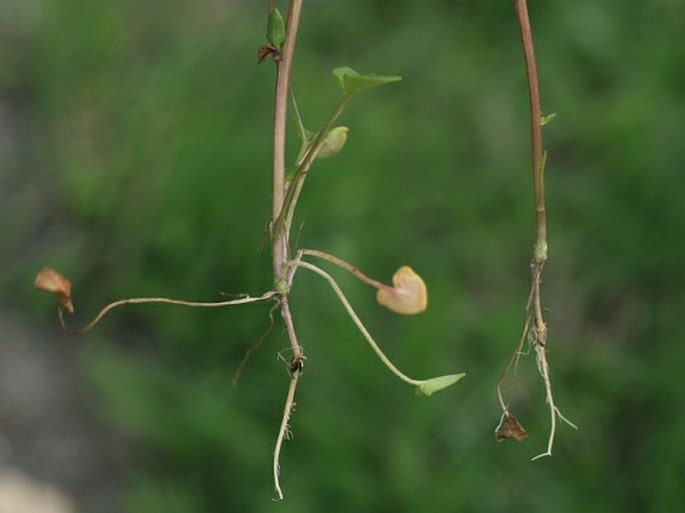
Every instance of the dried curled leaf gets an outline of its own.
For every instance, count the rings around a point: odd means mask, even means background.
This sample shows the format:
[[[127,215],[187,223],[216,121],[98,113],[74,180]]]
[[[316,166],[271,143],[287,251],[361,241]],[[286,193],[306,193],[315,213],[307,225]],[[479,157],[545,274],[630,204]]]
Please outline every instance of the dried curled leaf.
[[[63,276],[53,269],[49,267],[45,267],[37,274],[34,281],[34,285],[37,289],[45,291],[53,294],[57,297],[60,307],[65,309],[70,313],[74,313],[74,308],[70,298],[71,288],[71,282]]]
[[[378,303],[388,308],[394,312],[405,315],[411,315],[423,312],[427,306],[427,290],[424,282],[421,277],[417,274],[408,266],[403,266],[395,272],[392,280],[394,287],[379,289],[377,293],[377,299]]]
[[[507,414],[500,428],[496,432],[496,441],[500,442],[506,439],[514,439],[520,442],[524,440],[528,436],[527,432],[513,415]]]

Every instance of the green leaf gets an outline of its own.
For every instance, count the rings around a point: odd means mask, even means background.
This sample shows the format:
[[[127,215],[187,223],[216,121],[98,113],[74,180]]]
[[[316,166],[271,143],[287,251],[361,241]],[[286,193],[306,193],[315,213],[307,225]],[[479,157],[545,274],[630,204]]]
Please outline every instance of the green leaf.
[[[344,96],[350,96],[361,91],[389,83],[396,82],[402,79],[400,76],[385,76],[373,74],[362,75],[358,73],[351,68],[347,67],[340,67],[333,70],[333,75],[339,88]]]
[[[296,166],[288,167],[287,167],[285,171],[285,180],[288,182],[292,181],[296,174],[297,174],[298,166],[294,165]]]
[[[543,126],[547,124],[553,120],[557,115],[556,113],[552,113],[546,116],[541,116],[541,125]]]
[[[316,155],[317,159],[327,158],[338,154],[343,148],[347,140],[348,127],[343,126],[339,126],[329,130],[319,150]]]
[[[445,375],[422,381],[416,386],[416,395],[422,395],[429,396],[445,388],[454,384],[463,378],[467,374],[463,373],[458,373],[460,374]]]
[[[278,9],[274,9],[268,14],[267,31],[266,37],[269,42],[276,50],[280,51],[280,50],[285,38],[285,28],[284,21],[281,14]]]
[[[338,154],[344,147],[347,139],[348,127],[338,126],[328,131],[327,135],[321,143],[312,160],[327,158]],[[313,134],[304,128],[304,136],[309,138],[303,142],[296,163],[293,167],[287,168],[285,176],[286,181],[292,181],[299,170],[306,153],[311,150],[311,147],[317,134]]]

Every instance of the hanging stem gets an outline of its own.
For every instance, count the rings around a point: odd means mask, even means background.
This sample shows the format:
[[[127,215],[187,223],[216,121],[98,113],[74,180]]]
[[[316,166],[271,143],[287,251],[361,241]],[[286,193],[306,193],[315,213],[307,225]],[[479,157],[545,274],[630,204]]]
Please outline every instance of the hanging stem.
[[[302,0],[291,0],[286,25],[286,34],[279,60],[277,64],[277,72],[274,105],[273,134],[273,157],[272,226],[272,261],[276,290],[280,292],[283,288],[283,278],[287,268],[288,254],[288,228],[285,224],[276,222],[282,215],[286,190],[285,183],[285,157],[287,116],[289,84],[292,64],[302,5]]]
[[[518,363],[523,354],[522,350],[526,339],[530,330],[531,316],[530,314],[535,293],[534,279],[526,306],[523,325],[518,343],[509,361],[496,386],[498,398],[502,411],[505,416],[509,415],[508,408],[513,394],[513,390],[516,378]],[[511,371],[512,375],[509,384],[509,389],[506,402],[502,394],[501,386]]]
[[[500,430],[504,421],[510,417],[509,408],[518,363],[524,343],[527,337],[535,352],[538,369],[545,385],[546,402],[549,408],[551,422],[547,450],[533,459],[551,455],[556,429],[556,420],[557,416],[575,428],[576,426],[563,416],[555,404],[553,394],[548,362],[546,357],[547,329],[543,314],[540,289],[542,271],[547,257],[547,230],[544,185],[544,173],[546,161],[546,155],[543,150],[542,135],[542,124],[539,88],[534,48],[526,0],[513,0],[520,32],[529,92],[533,186],[535,211],[536,239],[532,264],[531,291],[526,305],[523,326],[519,341],[509,362],[497,384],[497,393],[503,415],[496,432],[500,436],[504,436]],[[505,402],[500,388],[511,371],[509,397]]]
[[[274,105],[273,134],[273,163],[272,220],[271,229],[274,288],[278,296],[281,314],[285,324],[293,355],[293,362],[300,362],[303,357],[301,348],[298,344],[288,300],[293,274],[288,264],[290,256],[289,239],[290,226],[285,217],[287,212],[286,199],[285,163],[286,133],[289,86],[292,64],[303,0],[291,0],[285,29],[286,34],[277,64],[277,72]],[[280,466],[279,461],[281,449],[284,439],[288,438],[289,428],[288,422],[293,409],[295,392],[300,372],[299,368],[291,369],[291,379],[287,398],[273,456],[273,474],[276,493],[279,500],[283,498],[279,477]],[[273,2],[268,6],[273,9]]]
[[[533,179],[536,221],[536,242],[534,256],[536,261],[546,260],[547,254],[547,232],[544,187],[544,163],[539,86],[534,48],[526,0],[514,0],[514,5],[519,26],[528,84],[530,111],[531,142]]]
[[[280,484],[280,453],[284,439],[289,439],[291,435],[289,424],[289,420],[294,408],[294,398],[300,372],[294,372],[292,375],[284,409],[283,415],[273,456],[273,475],[276,494],[278,500],[283,500],[283,495]]]
[[[274,105],[273,150],[273,161],[272,226],[271,230],[272,242],[272,262],[274,277],[274,287],[279,296],[282,316],[286,325],[293,354],[293,359],[301,356],[300,347],[296,339],[288,302],[289,285],[287,278],[289,254],[289,243],[288,239],[290,228],[287,223],[280,221],[284,219],[285,207],[286,188],[285,177],[285,158],[287,114],[290,76],[302,5],[302,0],[291,0],[286,25],[286,33],[280,57],[277,63],[277,73]]]

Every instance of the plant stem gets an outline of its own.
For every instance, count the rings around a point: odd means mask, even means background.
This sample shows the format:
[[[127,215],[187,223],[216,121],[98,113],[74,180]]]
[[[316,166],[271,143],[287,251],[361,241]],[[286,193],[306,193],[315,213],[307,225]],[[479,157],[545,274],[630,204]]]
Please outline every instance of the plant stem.
[[[273,177],[271,237],[272,241],[272,260],[274,287],[278,295],[281,314],[285,324],[293,353],[293,360],[302,358],[301,350],[296,337],[288,302],[288,294],[291,286],[292,276],[289,266],[289,224],[278,221],[284,219],[286,187],[285,176],[285,163],[286,133],[289,85],[292,63],[302,6],[302,0],[291,0],[285,29],[286,33],[277,67],[273,128]],[[278,498],[282,500],[283,496],[279,481],[279,462],[281,447],[289,428],[288,422],[293,408],[295,392],[300,372],[291,373],[291,381],[273,456],[273,474],[275,487]]]
[[[292,263],[297,266],[305,268],[319,275],[328,281],[354,323],[377,355],[390,371],[403,381],[409,384],[416,386],[420,385],[423,381],[413,379],[401,372],[387,357],[382,351],[357,315],[344,294],[333,278],[327,273],[318,267],[303,261],[296,260]]]
[[[303,158],[292,181],[287,188],[283,202],[283,208],[279,217],[275,222],[276,225],[282,224],[285,231],[289,235],[295,208],[306,177],[310,167],[321,147],[324,143],[328,132],[336,120],[349,102],[350,96],[344,96],[329,116],[321,130],[317,134]]]
[[[289,286],[287,278],[289,256],[289,225],[281,221],[284,217],[286,188],[285,179],[285,157],[287,114],[290,77],[295,46],[302,6],[302,0],[291,0],[286,25],[286,34],[279,60],[277,64],[277,72],[274,113],[273,144],[273,167],[272,224],[271,234],[272,240],[272,263],[275,289],[278,294],[281,307],[281,314],[285,323],[294,357],[300,357],[300,348],[296,339],[287,297]]]
[[[286,294],[282,294],[279,298],[281,308],[280,308],[282,317],[286,326],[286,330],[293,354],[293,359],[299,359],[302,355],[302,349],[298,342],[289,306],[288,296]]]
[[[523,325],[518,343],[511,357],[496,386],[497,393],[501,408],[504,414],[509,414],[508,409],[512,396],[517,373],[518,363],[523,353],[522,349],[530,330],[531,314],[530,314],[534,300],[535,290],[535,280],[533,280],[528,300],[526,305]],[[511,371],[512,375],[509,385],[509,393],[506,401],[504,400],[501,389],[504,382]]]
[[[314,256],[328,261],[346,270],[362,281],[377,289],[382,289],[392,293],[396,291],[395,288],[372,279],[347,262],[339,258],[324,252],[318,250],[308,249],[302,249],[298,251],[298,256],[305,255]]]
[[[526,336],[534,348],[539,373],[545,385],[546,402],[549,409],[551,423],[547,450],[533,459],[551,455],[555,436],[557,416],[575,428],[575,426],[563,416],[555,404],[550,376],[550,369],[546,358],[547,328],[543,316],[540,288],[542,271],[547,257],[547,233],[544,188],[544,172],[546,161],[546,155],[543,151],[542,136],[542,125],[539,88],[533,42],[526,0],[513,0],[520,32],[528,84],[530,111],[532,163],[536,231],[536,239],[532,264],[531,292],[526,306],[523,327],[518,344],[502,376],[497,384],[497,393],[503,412],[503,417],[509,415],[508,408],[516,373],[516,368]],[[506,377],[513,369],[513,374],[510,384],[510,392],[506,403],[502,396],[501,387]],[[535,326],[530,326],[533,319]]]
[[[107,305],[99,312],[95,318],[82,328],[78,330],[73,330],[67,327],[63,316],[64,307],[58,308],[58,315],[61,326],[66,333],[73,335],[78,335],[86,333],[94,327],[108,312],[117,307],[129,304],[161,303],[200,308],[211,308],[231,306],[262,301],[273,298],[276,294],[274,291],[270,291],[258,297],[252,297],[248,296],[233,300],[226,301],[206,302],[197,302],[158,297],[150,297],[132,298],[115,301]]]
[[[514,0],[514,5],[519,26],[523,51],[529,91],[533,179],[536,222],[536,241],[534,255],[536,261],[546,260],[547,255],[547,236],[546,215],[544,191],[544,163],[539,85],[538,80],[534,48],[526,0]]]
[[[288,254],[288,230],[286,226],[275,222],[281,217],[284,206],[285,190],[285,156],[287,115],[289,83],[294,52],[302,5],[302,0],[291,0],[286,25],[286,34],[277,68],[276,86],[274,104],[273,135],[273,170],[272,213],[272,261],[276,290],[280,292],[282,287],[282,281],[287,268]]]
[[[283,494],[280,485],[280,481],[279,477],[280,473],[280,453],[284,439],[288,439],[289,427],[288,423],[294,407],[294,397],[300,372],[292,374],[281,423],[273,456],[273,474],[275,490],[277,494],[277,500],[283,500]]]

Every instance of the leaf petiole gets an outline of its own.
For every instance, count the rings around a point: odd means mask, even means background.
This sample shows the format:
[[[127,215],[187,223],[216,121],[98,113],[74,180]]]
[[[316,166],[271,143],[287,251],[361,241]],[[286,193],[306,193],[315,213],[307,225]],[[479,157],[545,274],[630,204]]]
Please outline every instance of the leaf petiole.
[[[390,371],[403,381],[416,387],[416,391],[418,395],[424,395],[428,396],[455,383],[465,376],[464,373],[442,376],[425,380],[418,380],[411,378],[399,370],[389,359],[380,348],[359,318],[335,280],[326,272],[316,266],[300,260],[294,260],[293,265],[307,269],[326,279],[338,297],[353,322],[362,334],[368,343],[380,359]]]

